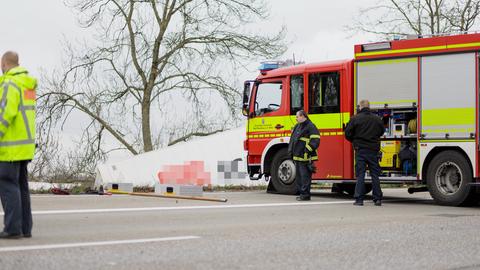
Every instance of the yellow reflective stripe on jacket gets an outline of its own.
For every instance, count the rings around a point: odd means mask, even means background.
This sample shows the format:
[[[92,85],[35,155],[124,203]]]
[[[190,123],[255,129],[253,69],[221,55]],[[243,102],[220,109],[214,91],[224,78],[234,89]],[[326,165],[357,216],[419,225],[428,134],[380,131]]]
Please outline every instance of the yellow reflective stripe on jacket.
[[[3,91],[0,103],[0,121],[2,125],[0,127],[0,131],[3,138],[3,135],[6,131],[9,125],[9,123],[4,117],[6,113],[7,98],[8,92],[8,84],[5,84],[3,87]]]
[[[312,139],[316,138],[320,139],[320,135],[315,134],[311,134],[313,135],[310,135],[310,139]]]
[[[4,127],[8,128],[9,124],[4,118],[3,120],[3,116],[0,120],[0,122]]]
[[[312,152],[313,151],[312,147],[308,144],[305,145],[307,146],[305,146],[308,151]]]
[[[308,154],[309,153],[304,153],[304,156],[302,157],[297,156],[293,156],[293,160],[296,161],[313,161],[318,160],[318,157],[315,150],[315,154],[309,157]]]
[[[29,123],[28,118],[26,114],[26,110],[21,110],[20,108],[24,108],[24,100],[22,90],[19,86],[12,82],[9,82],[8,84],[18,90],[19,94],[21,98],[20,98],[19,112],[22,114],[23,118],[23,122],[25,126],[25,129],[27,133],[28,137],[28,139],[32,140],[32,132],[31,132]]]
[[[0,142],[0,146],[17,146],[22,145],[35,144],[35,140],[31,139],[27,139],[29,140],[12,141],[4,142]]]
[[[308,157],[306,158],[298,157],[294,156],[293,159],[295,161],[314,161],[318,160],[318,156],[313,156],[309,158]]]
[[[299,140],[301,141],[305,141],[303,142],[309,143],[310,139],[305,137],[300,137]]]

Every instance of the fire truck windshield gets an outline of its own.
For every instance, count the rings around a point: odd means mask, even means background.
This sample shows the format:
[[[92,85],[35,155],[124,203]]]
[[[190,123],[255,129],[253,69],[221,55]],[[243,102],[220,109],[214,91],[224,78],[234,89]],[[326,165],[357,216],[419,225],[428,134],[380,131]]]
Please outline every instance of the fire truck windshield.
[[[257,85],[257,89],[255,103],[255,115],[261,115],[278,110],[281,106],[282,94],[282,82],[270,82],[268,83],[262,83]]]

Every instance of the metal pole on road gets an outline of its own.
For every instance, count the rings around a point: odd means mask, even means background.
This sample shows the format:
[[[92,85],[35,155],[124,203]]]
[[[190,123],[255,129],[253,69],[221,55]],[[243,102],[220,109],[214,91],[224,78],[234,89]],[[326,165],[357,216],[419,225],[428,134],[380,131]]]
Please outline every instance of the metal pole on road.
[[[176,199],[197,200],[205,201],[222,202],[226,202],[229,201],[225,198],[218,198],[200,197],[190,196],[170,195],[166,195],[147,193],[132,192],[128,192],[117,190],[107,190],[113,194],[123,194],[135,196],[153,197],[164,198]]]

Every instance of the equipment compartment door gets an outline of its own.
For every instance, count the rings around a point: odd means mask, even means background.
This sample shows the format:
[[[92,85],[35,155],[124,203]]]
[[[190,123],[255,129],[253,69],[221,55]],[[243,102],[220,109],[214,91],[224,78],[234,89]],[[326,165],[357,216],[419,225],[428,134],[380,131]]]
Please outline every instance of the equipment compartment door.
[[[421,68],[421,140],[475,139],[475,122],[476,114],[475,110],[476,96],[476,64],[475,53],[465,53],[461,54],[422,57]]]
[[[361,100],[369,100],[370,104],[373,109],[383,109],[386,105],[388,108],[411,107],[418,103],[418,59],[416,58],[407,58],[387,60],[380,60],[357,63],[357,93],[358,97],[356,103]]]

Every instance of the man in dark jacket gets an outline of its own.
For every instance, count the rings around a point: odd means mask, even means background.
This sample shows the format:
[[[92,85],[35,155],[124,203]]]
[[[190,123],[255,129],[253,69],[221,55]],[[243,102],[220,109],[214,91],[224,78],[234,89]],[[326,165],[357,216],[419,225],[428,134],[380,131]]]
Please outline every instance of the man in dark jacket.
[[[317,128],[309,119],[307,114],[302,110],[297,112],[296,117],[297,123],[293,129],[290,140],[288,150],[289,155],[293,158],[296,168],[296,184],[299,195],[296,199],[299,201],[306,201],[310,200],[310,191],[312,174],[315,168],[313,164],[314,161],[318,160],[317,151],[320,141],[320,136]]]
[[[379,178],[381,171],[379,163],[380,138],[384,133],[384,128],[383,121],[376,115],[371,112],[369,102],[368,100],[361,100],[359,106],[360,112],[350,120],[345,130],[346,139],[353,143],[356,154],[356,164],[355,169],[357,180],[355,190],[355,201],[354,205],[362,206],[365,194],[365,182],[364,180],[367,164],[370,171],[372,181],[374,205],[381,206],[382,194]]]

